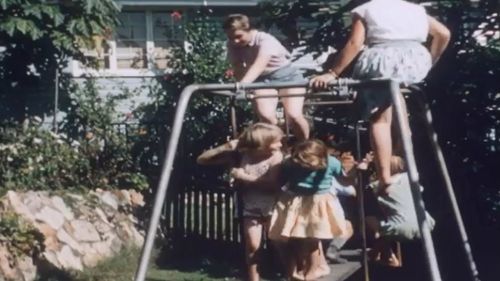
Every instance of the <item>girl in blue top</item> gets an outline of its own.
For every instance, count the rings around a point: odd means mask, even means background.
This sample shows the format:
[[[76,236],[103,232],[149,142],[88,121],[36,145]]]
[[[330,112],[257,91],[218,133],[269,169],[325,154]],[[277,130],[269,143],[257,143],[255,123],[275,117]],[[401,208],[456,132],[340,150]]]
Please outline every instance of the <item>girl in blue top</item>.
[[[288,252],[284,256],[288,258],[288,275],[299,280],[314,280],[329,274],[330,269],[327,265],[321,250],[320,239],[332,239],[343,235],[346,231],[346,224],[343,215],[338,213],[338,209],[334,203],[335,195],[330,190],[334,177],[339,177],[343,175],[340,161],[329,155],[327,147],[320,140],[307,140],[293,147],[291,156],[285,160],[282,166],[282,173],[287,182],[287,187],[278,200],[273,212],[269,234],[270,239],[280,241],[286,241],[291,238],[298,242],[299,249],[291,249],[287,247]]]

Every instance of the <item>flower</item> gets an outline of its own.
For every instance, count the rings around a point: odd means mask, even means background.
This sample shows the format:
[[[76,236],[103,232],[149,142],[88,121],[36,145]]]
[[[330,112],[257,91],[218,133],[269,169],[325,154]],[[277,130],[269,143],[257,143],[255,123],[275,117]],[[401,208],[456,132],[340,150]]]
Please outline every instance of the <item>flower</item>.
[[[42,144],[43,143],[42,139],[38,138],[33,138],[33,144]]]
[[[35,116],[31,119],[35,122],[33,123],[38,123],[38,124],[42,123],[42,119],[40,117],[36,116]]]
[[[227,69],[224,73],[224,77],[228,79],[233,78],[234,76],[234,70],[232,69]]]
[[[180,21],[182,18],[182,13],[178,11],[173,11],[170,15],[173,20],[176,21]]]
[[[126,121],[132,119],[134,115],[132,112],[129,112],[124,114],[125,120],[123,121]]]

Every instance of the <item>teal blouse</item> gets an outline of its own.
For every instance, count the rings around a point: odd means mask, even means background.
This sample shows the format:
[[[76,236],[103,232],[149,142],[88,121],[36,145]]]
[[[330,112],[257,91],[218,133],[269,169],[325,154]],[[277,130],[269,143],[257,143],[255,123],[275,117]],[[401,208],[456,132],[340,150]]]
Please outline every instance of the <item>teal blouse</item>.
[[[343,175],[340,161],[334,157],[328,155],[327,168],[323,170],[315,170],[315,171],[306,169],[294,163],[290,159],[286,159],[283,167],[284,171],[284,175],[287,179],[289,190],[299,194],[316,194],[325,193],[330,190],[333,178]]]

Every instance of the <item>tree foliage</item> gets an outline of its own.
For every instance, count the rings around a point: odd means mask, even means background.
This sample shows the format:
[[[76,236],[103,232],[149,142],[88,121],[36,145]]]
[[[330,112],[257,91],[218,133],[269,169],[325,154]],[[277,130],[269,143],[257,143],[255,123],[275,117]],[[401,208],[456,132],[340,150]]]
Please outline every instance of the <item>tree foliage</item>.
[[[0,48],[4,48],[0,53],[0,98],[22,94],[28,89],[32,91],[41,85],[54,83],[55,69],[60,69],[64,67],[68,57],[73,57],[82,61],[86,61],[82,48],[90,48],[99,37],[107,36],[117,23],[117,15],[120,7],[112,0],[66,0],[56,1],[34,0],[1,0],[0,5]]]

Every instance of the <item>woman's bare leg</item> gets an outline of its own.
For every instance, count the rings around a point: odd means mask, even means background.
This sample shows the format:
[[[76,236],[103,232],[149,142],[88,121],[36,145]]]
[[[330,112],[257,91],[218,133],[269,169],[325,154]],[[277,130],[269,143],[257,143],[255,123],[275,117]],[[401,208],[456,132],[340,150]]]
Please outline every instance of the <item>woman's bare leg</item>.
[[[260,121],[276,125],[278,121],[276,117],[276,110],[278,103],[277,91],[270,89],[263,89],[259,90],[254,91],[256,97],[260,97],[272,95],[276,97],[268,98],[255,98],[252,103],[254,110],[258,117]]]
[[[387,186],[391,184],[391,175],[390,162],[392,154],[391,121],[392,123],[392,106],[378,113],[372,118],[371,122],[370,139],[375,158],[374,161],[377,171],[379,181],[382,187]]]
[[[283,97],[282,101],[285,113],[292,126],[293,131],[298,140],[305,140],[309,138],[310,129],[309,124],[304,116],[303,111],[304,97]],[[295,94],[306,94],[306,88],[291,88],[289,89],[283,89],[279,91],[280,95]]]

